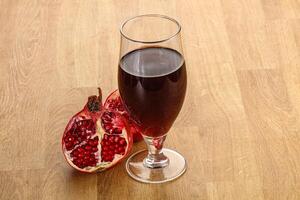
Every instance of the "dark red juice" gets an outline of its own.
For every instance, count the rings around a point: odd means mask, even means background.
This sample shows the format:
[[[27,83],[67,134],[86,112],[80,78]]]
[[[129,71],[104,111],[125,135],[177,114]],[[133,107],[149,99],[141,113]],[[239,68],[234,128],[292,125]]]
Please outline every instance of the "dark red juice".
[[[186,89],[187,80],[185,63],[182,55],[178,52],[169,48],[155,47],[150,47],[132,51],[121,58],[119,66],[118,79],[119,90],[122,98],[130,114],[140,125],[144,135],[154,137],[161,136],[167,133],[175,120],[182,106],[184,100]]]

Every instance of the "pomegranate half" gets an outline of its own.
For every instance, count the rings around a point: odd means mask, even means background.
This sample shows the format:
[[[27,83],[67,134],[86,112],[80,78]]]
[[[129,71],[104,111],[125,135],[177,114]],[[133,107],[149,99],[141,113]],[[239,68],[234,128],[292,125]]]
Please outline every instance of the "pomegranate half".
[[[99,90],[99,96],[92,96],[88,98],[88,102],[83,109],[71,118],[65,129],[62,139],[62,149],[67,162],[76,169],[82,172],[97,172],[105,170],[115,165],[128,155],[132,147],[132,136],[129,130],[126,118],[119,113],[112,110],[105,109],[102,105],[101,97],[102,97],[100,88]]]

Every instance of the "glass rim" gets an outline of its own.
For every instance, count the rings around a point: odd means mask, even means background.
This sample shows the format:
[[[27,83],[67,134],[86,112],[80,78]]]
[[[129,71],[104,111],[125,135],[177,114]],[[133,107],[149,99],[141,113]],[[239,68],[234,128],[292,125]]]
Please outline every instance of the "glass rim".
[[[180,33],[181,29],[181,26],[179,22],[173,18],[169,17],[165,15],[159,14],[144,14],[142,15],[138,15],[131,17],[127,19],[121,24],[120,28],[120,32],[122,36],[131,41],[134,42],[138,43],[151,44],[159,43],[167,41],[171,39]],[[177,30],[174,34],[170,34],[170,36],[164,39],[151,41],[141,40],[135,39],[128,36],[124,33],[123,29],[126,24],[132,20],[139,18],[141,18],[142,17],[154,17],[167,19],[167,20],[171,21],[177,25]]]

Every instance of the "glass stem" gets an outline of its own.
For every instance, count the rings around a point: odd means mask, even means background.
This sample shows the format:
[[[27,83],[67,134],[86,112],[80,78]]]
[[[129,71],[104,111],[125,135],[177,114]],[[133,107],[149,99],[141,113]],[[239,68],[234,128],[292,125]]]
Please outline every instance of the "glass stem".
[[[161,168],[166,167],[169,163],[169,159],[162,153],[163,144],[166,138],[166,135],[158,137],[151,137],[143,136],[148,148],[148,156],[144,159],[143,163],[145,167],[152,168]]]

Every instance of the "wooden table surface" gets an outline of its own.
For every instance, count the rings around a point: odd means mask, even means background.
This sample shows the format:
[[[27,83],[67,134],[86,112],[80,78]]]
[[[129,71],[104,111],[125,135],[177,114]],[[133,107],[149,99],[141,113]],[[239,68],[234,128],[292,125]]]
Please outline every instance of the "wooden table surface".
[[[29,199],[68,199],[72,200],[133,199],[217,199],[252,199],[300,199],[300,16],[300,0],[194,0],[188,1],[158,0],[101,0],[39,0],[0,0],[0,168],[0,200]],[[166,14],[179,20],[183,28],[183,43],[188,73],[188,89],[184,106],[166,141],[166,146],[177,150],[185,156],[188,162],[188,170],[182,177],[170,183],[153,185],[139,183],[128,177],[124,167],[124,162],[107,172],[88,175],[73,171],[65,161],[61,151],[61,137],[65,126],[70,117],[82,108],[88,96],[97,92],[96,87],[101,86],[105,95],[117,88],[117,68],[119,48],[119,25],[125,18],[144,13],[155,13]],[[144,148],[144,143],[135,145],[134,151]]]

